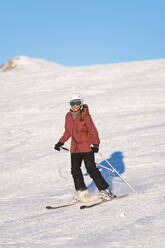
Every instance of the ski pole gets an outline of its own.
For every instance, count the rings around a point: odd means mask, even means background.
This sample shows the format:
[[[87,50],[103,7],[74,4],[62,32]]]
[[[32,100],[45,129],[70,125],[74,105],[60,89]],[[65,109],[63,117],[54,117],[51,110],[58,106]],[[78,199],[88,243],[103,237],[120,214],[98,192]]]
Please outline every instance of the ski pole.
[[[116,173],[128,186],[135,194],[136,192],[130,184],[121,176],[115,168],[111,165],[107,159],[104,159],[104,162],[105,160],[112,169],[112,172],[116,172]],[[102,158],[104,156],[99,152],[99,154]]]
[[[112,172],[113,172],[112,169],[108,168],[104,166],[99,163],[96,163],[98,166],[108,170]]]
[[[65,147],[60,147],[64,150],[69,151],[69,149]]]

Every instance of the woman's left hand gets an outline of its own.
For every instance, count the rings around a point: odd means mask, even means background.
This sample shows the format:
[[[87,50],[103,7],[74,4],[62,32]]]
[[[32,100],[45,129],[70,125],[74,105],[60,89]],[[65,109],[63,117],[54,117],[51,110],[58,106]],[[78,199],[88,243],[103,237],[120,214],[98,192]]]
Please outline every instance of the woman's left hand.
[[[98,153],[99,149],[99,145],[97,144],[93,144],[91,147],[91,148],[94,153]]]

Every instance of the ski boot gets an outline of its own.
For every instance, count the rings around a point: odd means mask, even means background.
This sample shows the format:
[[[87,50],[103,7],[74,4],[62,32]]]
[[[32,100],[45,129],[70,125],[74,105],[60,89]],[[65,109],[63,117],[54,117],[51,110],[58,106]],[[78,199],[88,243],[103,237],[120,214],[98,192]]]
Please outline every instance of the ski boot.
[[[91,195],[90,191],[86,189],[87,190],[81,190],[77,191],[77,194],[72,201],[72,203],[83,202],[89,202],[91,199]]]
[[[116,195],[115,195],[108,189],[104,190],[101,190],[100,193],[100,199],[104,201],[105,200],[106,201],[107,200],[111,200],[111,199],[116,197]]]

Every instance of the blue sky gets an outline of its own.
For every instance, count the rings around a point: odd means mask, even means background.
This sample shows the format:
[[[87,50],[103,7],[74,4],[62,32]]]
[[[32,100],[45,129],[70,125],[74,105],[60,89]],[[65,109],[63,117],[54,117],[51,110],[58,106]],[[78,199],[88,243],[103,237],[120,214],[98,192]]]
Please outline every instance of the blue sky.
[[[165,0],[27,0],[9,0],[0,2],[0,21],[1,25],[0,32],[0,64],[16,56],[23,55],[31,57],[39,57],[65,65],[70,66],[113,63],[142,60],[165,58]]]

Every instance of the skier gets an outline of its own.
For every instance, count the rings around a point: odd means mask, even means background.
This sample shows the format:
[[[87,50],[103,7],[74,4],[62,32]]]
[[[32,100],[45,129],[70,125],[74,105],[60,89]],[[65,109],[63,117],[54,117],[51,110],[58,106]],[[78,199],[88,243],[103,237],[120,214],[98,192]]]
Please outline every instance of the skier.
[[[66,114],[65,121],[65,130],[63,135],[53,149],[60,151],[60,147],[62,147],[67,140],[71,137],[71,150],[70,148],[71,156],[71,172],[74,182],[75,188],[77,192],[77,196],[73,200],[73,202],[81,201],[83,202],[90,201],[91,195],[86,186],[84,180],[81,168],[82,161],[84,161],[86,169],[91,178],[94,180],[95,184],[98,189],[100,193],[99,197],[103,200],[108,200],[113,196],[112,192],[108,189],[109,185],[102,176],[100,172],[96,167],[94,153],[97,153],[99,150],[99,145],[100,141],[99,139],[98,132],[92,119],[89,113],[88,106],[87,104],[84,104],[84,99],[79,93],[75,93],[70,96],[69,100],[70,104],[70,111]]]

